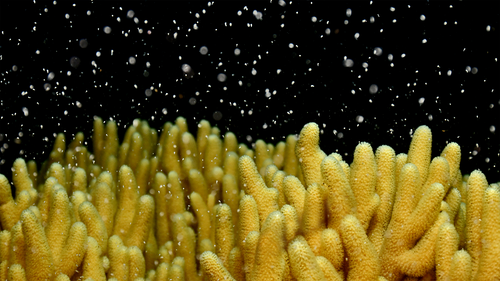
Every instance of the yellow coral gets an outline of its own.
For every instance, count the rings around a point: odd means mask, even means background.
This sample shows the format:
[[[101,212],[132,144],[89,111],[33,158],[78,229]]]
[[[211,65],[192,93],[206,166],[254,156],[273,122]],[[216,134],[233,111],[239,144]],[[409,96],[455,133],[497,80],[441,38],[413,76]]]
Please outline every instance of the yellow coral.
[[[13,167],[14,194],[6,177],[0,174],[0,263],[1,280],[213,280],[414,280],[418,278],[434,278],[438,280],[499,280],[500,189],[496,183],[489,184],[480,170],[463,177],[460,169],[460,147],[455,143],[448,144],[438,157],[431,159],[432,134],[428,126],[419,127],[415,132],[407,155],[386,146],[377,147],[375,154],[370,144],[362,142],[355,148],[353,164],[346,163],[338,153],[326,154],[319,147],[319,127],[313,123],[305,124],[298,138],[291,136],[274,146],[258,139],[253,149],[238,143],[236,135],[227,131],[222,141],[220,130],[201,120],[196,137],[188,132],[186,119],[180,117],[173,123],[165,123],[160,134],[145,121],[137,120],[127,129],[123,142],[119,143],[116,122],[94,118],[93,155],[84,145],[84,136],[79,132],[67,146],[64,134],[58,134],[48,160],[38,169],[34,161],[15,160]]]

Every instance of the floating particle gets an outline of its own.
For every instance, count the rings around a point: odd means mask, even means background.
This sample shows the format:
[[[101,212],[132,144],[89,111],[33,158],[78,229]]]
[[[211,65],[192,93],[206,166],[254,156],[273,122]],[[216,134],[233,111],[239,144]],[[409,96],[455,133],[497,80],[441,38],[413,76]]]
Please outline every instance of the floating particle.
[[[133,18],[135,14],[136,13],[132,10],[129,10],[127,13],[127,18]]]
[[[145,90],[145,94],[147,97],[151,97],[153,92],[151,89],[147,89]]]
[[[136,62],[136,58],[132,56],[128,58],[130,59],[128,60],[129,64],[134,65]]]
[[[378,56],[382,55],[383,51],[382,52],[382,48],[378,47],[377,46],[374,50],[374,55]]]
[[[195,105],[197,101],[196,98],[192,97],[189,99],[189,104],[191,105]]]
[[[364,121],[364,117],[361,115],[357,115],[355,119],[357,123],[362,123]]]
[[[55,76],[54,72],[50,72],[47,77],[48,82],[49,81],[53,80]]]
[[[82,48],[87,48],[89,43],[88,44],[88,40],[86,39],[81,39],[79,42],[79,46]]]
[[[234,53],[237,57],[238,56],[241,54],[241,50],[239,48],[235,48]]]
[[[112,30],[111,27],[107,26],[105,26],[104,29],[103,29],[106,34],[110,34]]]
[[[227,78],[226,74],[222,73],[219,73],[217,76],[217,80],[220,82],[225,82]]]
[[[208,48],[206,46],[202,46],[199,51],[201,53],[199,54],[206,55],[208,52]]]
[[[343,66],[345,67],[349,67],[349,68],[353,66],[354,64],[353,60],[351,59],[345,59],[343,62]]]
[[[80,65],[81,61],[78,57],[74,56],[75,57],[71,57],[70,60],[70,64],[73,68],[77,68]]]
[[[372,94],[374,94],[378,92],[378,86],[376,84],[372,84],[369,88],[369,92]]]
[[[222,118],[222,113],[219,111],[215,111],[213,114],[213,119],[217,121],[221,120]]]

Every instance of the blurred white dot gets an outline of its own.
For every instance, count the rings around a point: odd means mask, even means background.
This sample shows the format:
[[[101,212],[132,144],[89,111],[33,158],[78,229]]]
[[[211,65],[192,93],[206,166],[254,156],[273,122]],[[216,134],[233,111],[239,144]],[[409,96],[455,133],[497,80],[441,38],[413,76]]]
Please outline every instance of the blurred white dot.
[[[254,68],[252,68],[252,72],[251,70],[252,75],[256,75],[257,74],[257,70]]]
[[[47,83],[46,82],[43,86],[45,91],[49,91],[51,88],[51,84]]]
[[[81,39],[79,42],[79,46],[82,48],[87,48],[88,46],[88,40],[86,39]]]
[[[346,11],[346,16],[349,17],[352,15],[352,11],[349,7]]]
[[[65,14],[65,18],[68,19],[70,18],[70,15],[69,14]]]
[[[372,84],[369,88],[369,93],[374,94],[378,92],[378,86],[376,84]]]
[[[344,135],[343,134],[342,132],[338,132],[337,135],[338,138],[341,139],[342,139]]]
[[[357,40],[359,38],[360,34],[359,33],[355,33],[354,38]]]
[[[110,34],[111,32],[111,28],[109,26],[105,26],[104,29],[104,31],[106,34]]]
[[[201,53],[199,54],[206,55],[208,52],[208,48],[206,46],[202,46],[199,51]]]
[[[388,55],[388,60],[391,61],[393,60],[393,55],[391,54]]]
[[[364,121],[364,117],[360,115],[358,115],[359,116],[356,116],[355,120],[357,121],[355,122],[362,123]]]
[[[213,114],[213,119],[217,121],[221,120],[222,116],[222,113],[219,111],[215,111]]]
[[[23,107],[22,110],[25,116],[28,116],[29,115],[29,111],[27,107]]]
[[[421,21],[425,21],[426,19],[425,15],[421,14],[423,15],[420,15],[420,19]]]
[[[379,56],[383,53],[382,48],[378,47],[377,46],[374,50],[374,54],[377,56]]]
[[[135,14],[136,13],[132,10],[129,10],[127,13],[127,18],[133,18]]]
[[[227,78],[226,74],[222,73],[219,73],[217,76],[217,80],[220,82],[225,82]]]
[[[101,56],[101,52],[99,51],[97,51],[96,54],[97,57],[100,57]]]
[[[470,66],[466,66],[466,70],[465,68],[466,73],[472,72],[471,71],[472,68]]]
[[[427,43],[427,39],[423,39],[422,42],[423,44]]]
[[[311,16],[311,21],[313,22],[317,22],[317,17],[313,16],[312,18]]]
[[[14,71],[14,72],[18,70],[18,66],[17,65],[13,65],[12,67],[12,71]]]
[[[183,72],[185,73],[189,73],[191,70],[191,69],[190,65],[186,64],[183,64],[181,67]]]
[[[289,43],[288,47],[289,45],[289,48],[293,48],[294,46],[294,44],[293,43]]]
[[[429,121],[432,121],[433,119],[433,117],[430,113],[428,117]]]
[[[451,76],[452,74],[452,70],[448,70],[447,72],[447,76]]]
[[[136,63],[136,58],[131,56],[131,58],[130,56],[128,62],[133,65]]]
[[[332,34],[331,33],[331,32],[330,28],[326,28],[325,30],[325,34],[328,35]]]
[[[343,66],[345,67],[349,67],[349,68],[353,66],[354,63],[352,59],[345,59],[343,62]]]
[[[47,77],[48,82],[49,81],[53,80],[55,76],[54,72],[50,72]]]
[[[196,98],[192,97],[189,99],[189,104],[191,105],[195,105],[197,101]]]
[[[241,52],[242,51],[238,48],[235,48],[234,53],[236,56],[239,56]]]
[[[492,31],[491,30],[491,26],[489,25],[487,25],[486,30],[488,32]]]
[[[471,71],[473,75],[474,74],[477,74],[478,70],[478,68],[477,67],[473,67]]]
[[[166,108],[163,108],[162,111],[162,112],[165,116],[168,112]]]
[[[425,102],[425,98],[423,97],[421,97],[418,101],[418,102],[420,106]]]
[[[151,97],[153,92],[151,89],[147,89],[145,90],[145,94],[147,97]]]
[[[492,127],[491,125],[489,129],[491,133],[494,133],[496,130],[496,128],[493,124]]]

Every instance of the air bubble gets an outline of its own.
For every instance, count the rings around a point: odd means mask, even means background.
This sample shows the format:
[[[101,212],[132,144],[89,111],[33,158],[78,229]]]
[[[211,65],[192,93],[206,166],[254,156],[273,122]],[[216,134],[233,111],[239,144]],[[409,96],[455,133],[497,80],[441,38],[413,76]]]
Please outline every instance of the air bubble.
[[[199,54],[206,55],[208,52],[208,48],[206,46],[202,46],[199,51],[201,53]]]

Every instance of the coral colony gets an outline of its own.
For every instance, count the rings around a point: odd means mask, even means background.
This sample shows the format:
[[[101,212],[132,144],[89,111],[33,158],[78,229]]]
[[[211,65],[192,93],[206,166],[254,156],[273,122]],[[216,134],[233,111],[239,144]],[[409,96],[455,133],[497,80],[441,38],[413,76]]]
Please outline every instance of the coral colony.
[[[460,169],[461,152],[458,143],[449,143],[438,157],[431,159],[432,134],[429,128],[423,125],[415,131],[407,154],[397,154],[391,147],[383,145],[374,150],[369,143],[360,143],[355,149],[353,163],[347,164],[337,152],[327,156],[319,147],[319,126],[313,122],[304,126],[298,139],[292,135],[275,145],[258,140],[253,149],[239,143],[231,131],[221,137],[220,130],[204,120],[199,123],[196,136],[188,131],[186,120],[180,117],[173,123],[167,122],[160,131],[150,128],[147,122],[138,120],[129,127],[120,145],[116,123],[95,118],[92,153],[83,144],[84,135],[80,133],[68,144],[63,134],[58,135],[49,158],[39,168],[34,161],[15,160],[12,170],[15,195],[5,175],[0,175],[0,280],[239,280],[500,280],[500,188],[498,183],[488,183],[483,173],[477,170],[462,176]]]

